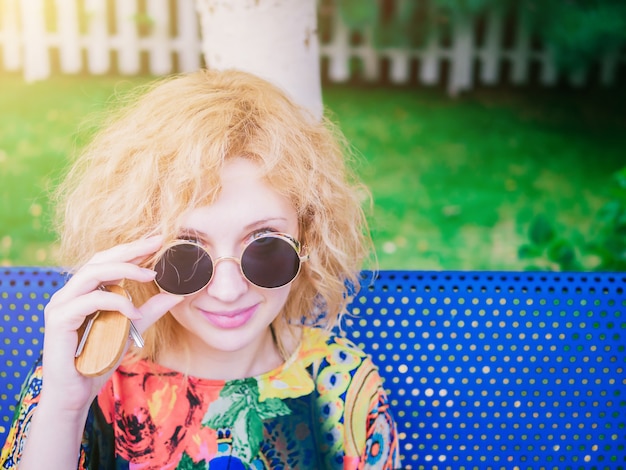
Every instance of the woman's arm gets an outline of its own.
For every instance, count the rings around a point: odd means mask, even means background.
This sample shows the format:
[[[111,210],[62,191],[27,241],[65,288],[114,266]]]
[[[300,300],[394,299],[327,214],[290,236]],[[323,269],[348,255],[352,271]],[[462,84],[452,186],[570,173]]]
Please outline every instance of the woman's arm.
[[[20,470],[47,468],[77,468],[85,424],[91,404],[113,371],[98,377],[84,377],[75,368],[74,357],[78,342],[78,331],[87,316],[99,310],[113,310],[120,311],[134,322],[140,332],[144,331],[167,311],[182,299],[168,294],[157,294],[138,309],[126,297],[98,289],[100,285],[118,283],[122,278],[142,282],[151,282],[155,272],[137,266],[141,261],[156,251],[161,245],[160,237],[152,237],[112,248],[97,254],[67,282],[65,286],[54,294],[45,309],[45,331],[40,379],[36,397],[20,425],[22,433],[11,452],[3,452],[2,461],[4,468],[16,468],[19,463]]]
[[[71,469],[78,467],[80,447],[85,423],[89,408],[82,410],[74,410],[70,411],[59,409],[51,399],[49,403],[43,398],[37,406],[32,418],[25,447],[18,465],[20,469],[41,468],[49,462],[55,462],[50,468]]]

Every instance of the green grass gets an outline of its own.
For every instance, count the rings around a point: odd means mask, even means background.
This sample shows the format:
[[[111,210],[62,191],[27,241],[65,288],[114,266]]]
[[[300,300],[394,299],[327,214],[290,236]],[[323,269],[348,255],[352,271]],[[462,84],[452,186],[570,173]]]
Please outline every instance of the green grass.
[[[626,164],[624,107],[625,93],[577,91],[571,92],[481,90],[453,100],[437,89],[398,89],[345,86],[325,86],[325,103],[361,155],[358,170],[372,191],[375,203],[370,222],[381,268],[434,269],[523,269],[527,264],[517,258],[517,248],[526,241],[527,224],[537,213],[547,213],[567,233],[586,233],[596,211],[606,200],[610,174]],[[106,108],[112,94],[143,82],[148,78],[92,77],[57,77],[43,83],[24,84],[19,75],[0,75],[0,264],[15,265],[54,264],[54,234],[49,230],[51,211],[47,195],[67,166],[68,156],[85,142],[98,119],[92,117]]]
[[[340,89],[327,90],[326,99],[337,115],[345,132],[367,160],[360,172],[373,190],[376,206],[372,227],[381,266],[432,269],[523,269],[528,263],[517,258],[517,248],[526,241],[526,229],[535,214],[546,213],[562,227],[563,233],[585,232],[599,207],[604,203],[611,173],[626,164],[623,107],[625,97],[602,93],[539,91],[478,91],[454,101],[440,92],[424,90]]]

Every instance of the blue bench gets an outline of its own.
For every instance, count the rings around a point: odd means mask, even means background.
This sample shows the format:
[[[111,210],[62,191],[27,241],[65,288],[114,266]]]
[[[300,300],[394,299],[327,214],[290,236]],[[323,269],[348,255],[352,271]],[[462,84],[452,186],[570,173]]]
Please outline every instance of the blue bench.
[[[344,331],[374,357],[389,391],[402,440],[402,461],[405,468],[600,469],[626,469],[626,273],[546,273],[381,271],[374,280],[372,273],[363,272],[363,288],[351,304]],[[4,443],[21,384],[42,347],[43,309],[51,294],[64,283],[64,275],[51,268],[7,268],[0,270],[0,441]]]

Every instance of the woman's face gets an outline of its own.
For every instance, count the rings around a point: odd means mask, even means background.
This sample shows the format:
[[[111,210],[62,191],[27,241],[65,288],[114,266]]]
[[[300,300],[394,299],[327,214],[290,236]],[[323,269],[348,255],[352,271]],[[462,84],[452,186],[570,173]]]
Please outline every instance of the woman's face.
[[[290,284],[274,289],[265,289],[256,286],[245,279],[236,260],[226,259],[214,264],[213,276],[209,284],[199,292],[188,297],[170,312],[184,329],[184,336],[193,357],[224,357],[224,353],[236,353],[238,358],[258,354],[271,337],[270,325],[282,309],[290,291]],[[213,204],[193,209],[183,215],[183,232],[178,236],[185,238],[192,237],[202,244],[214,260],[223,257],[240,258],[243,247],[256,233],[269,231],[286,233],[298,238],[298,222],[296,212],[292,204],[261,179],[259,167],[248,159],[238,158],[227,162],[220,175],[222,187],[219,197]]]

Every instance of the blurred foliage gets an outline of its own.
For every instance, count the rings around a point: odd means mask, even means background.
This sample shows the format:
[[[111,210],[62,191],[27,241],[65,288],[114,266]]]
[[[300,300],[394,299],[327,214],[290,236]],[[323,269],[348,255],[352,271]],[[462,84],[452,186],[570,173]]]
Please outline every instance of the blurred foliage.
[[[626,166],[612,176],[612,184],[609,190],[610,200],[598,210],[589,234],[586,238],[576,231],[569,235],[551,219],[544,214],[537,215],[530,224],[528,231],[529,242],[521,246],[518,252],[519,259],[532,259],[534,263],[526,268],[530,270],[550,270],[573,271],[588,270],[625,272],[626,268]]]
[[[348,27],[358,30],[365,26],[372,26],[375,43],[380,47],[395,46],[408,46],[419,47],[426,40],[434,25],[444,30],[452,25],[451,16],[462,15],[480,16],[496,8],[507,14],[524,15],[535,38],[550,50],[560,70],[575,71],[588,67],[600,57],[617,53],[626,43],[626,1],[620,0],[409,0],[321,0],[321,7],[332,8],[335,4]]]
[[[618,52],[626,43],[626,3],[622,0],[543,0],[538,7],[536,1],[525,0],[523,4],[530,17],[531,22],[536,33],[545,43],[551,49],[558,66],[564,69],[575,70],[582,68],[594,62],[599,57]]]
[[[561,232],[561,228],[556,226],[552,219],[545,214],[541,213],[536,216],[532,221],[528,230],[528,236],[529,242],[523,245],[519,248],[518,255],[521,260],[532,260],[532,264],[526,267],[527,270],[570,271],[579,271],[584,270],[578,258],[576,243],[572,242],[568,237]]]

